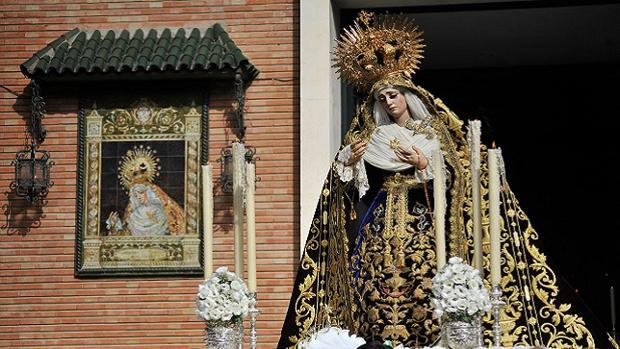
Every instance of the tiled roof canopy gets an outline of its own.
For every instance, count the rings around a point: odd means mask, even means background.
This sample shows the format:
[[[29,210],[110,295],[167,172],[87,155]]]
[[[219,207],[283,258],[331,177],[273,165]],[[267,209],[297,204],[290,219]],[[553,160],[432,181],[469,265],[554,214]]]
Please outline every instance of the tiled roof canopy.
[[[148,75],[152,72],[176,73],[185,72],[202,72],[214,78],[232,78],[238,71],[246,81],[256,77],[258,72],[219,24],[207,29],[152,29],[144,31],[140,29],[134,30],[101,30],[87,31],[76,28],[64,34],[36,53],[20,66],[22,73],[30,78],[40,79],[73,77],[82,78],[95,78],[112,75],[119,77],[132,76],[138,74]]]

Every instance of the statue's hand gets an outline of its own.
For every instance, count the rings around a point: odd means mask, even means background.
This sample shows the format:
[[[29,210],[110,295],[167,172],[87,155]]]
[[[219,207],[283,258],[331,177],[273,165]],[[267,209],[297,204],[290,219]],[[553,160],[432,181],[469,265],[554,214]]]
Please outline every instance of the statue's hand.
[[[360,140],[358,140],[351,144],[351,155],[349,159],[345,164],[346,166],[350,166],[356,163],[360,160],[367,149],[368,147],[368,143],[364,141]]]
[[[400,146],[394,149],[396,155],[401,161],[412,165],[419,169],[425,169],[428,164],[428,160],[420,149],[414,146],[413,145],[411,150],[410,150]]]

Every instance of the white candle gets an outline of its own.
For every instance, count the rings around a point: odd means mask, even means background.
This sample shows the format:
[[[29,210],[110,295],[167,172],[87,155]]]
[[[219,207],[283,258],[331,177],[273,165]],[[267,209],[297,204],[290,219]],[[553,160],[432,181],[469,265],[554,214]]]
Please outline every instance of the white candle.
[[[481,277],[484,277],[484,273],[482,251],[481,199],[480,186],[480,166],[481,162],[480,157],[480,147],[481,125],[480,120],[469,120],[469,128],[468,137],[470,148],[471,175],[472,179],[472,211],[473,231],[474,253],[473,263],[474,267],[478,269]]]
[[[435,150],[432,155],[433,185],[434,209],[434,217],[437,263],[437,270],[441,269],[446,263],[445,227],[445,185],[444,162],[442,154],[440,150]]]
[[[235,142],[233,145],[233,214],[234,236],[234,251],[235,273],[241,278],[243,278],[244,255],[243,250],[244,245],[243,232],[243,195],[245,179],[244,170],[245,172],[245,149],[242,143]]]
[[[246,183],[247,187],[246,192],[246,202],[247,236],[247,252],[248,286],[249,292],[252,293],[256,292],[256,242],[255,219],[255,164],[248,162],[246,174]]]
[[[501,279],[501,261],[500,256],[501,252],[500,245],[500,182],[499,165],[500,149],[490,149],[488,152],[489,188],[489,223],[491,254],[490,253],[491,275],[491,286],[494,287],[500,285]]]
[[[610,311],[611,316],[611,320],[612,328],[615,329],[616,325],[616,319],[615,300],[615,295],[614,288],[612,285],[610,288],[610,307],[611,313]]]
[[[212,165],[208,164],[202,166],[203,216],[203,239],[204,275],[205,279],[209,278],[213,272],[213,192],[212,169]]]

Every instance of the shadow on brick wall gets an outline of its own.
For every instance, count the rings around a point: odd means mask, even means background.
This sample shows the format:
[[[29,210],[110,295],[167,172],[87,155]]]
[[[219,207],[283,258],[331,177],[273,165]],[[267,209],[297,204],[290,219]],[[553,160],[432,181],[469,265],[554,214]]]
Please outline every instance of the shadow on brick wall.
[[[18,196],[15,189],[11,187],[11,190],[4,193],[7,202],[2,207],[4,218],[4,224],[0,228],[8,234],[6,235],[19,235],[24,236],[28,234],[31,229],[39,227],[41,224],[41,219],[45,217],[43,210],[43,208],[47,203],[46,199],[37,203],[31,204],[24,198]]]

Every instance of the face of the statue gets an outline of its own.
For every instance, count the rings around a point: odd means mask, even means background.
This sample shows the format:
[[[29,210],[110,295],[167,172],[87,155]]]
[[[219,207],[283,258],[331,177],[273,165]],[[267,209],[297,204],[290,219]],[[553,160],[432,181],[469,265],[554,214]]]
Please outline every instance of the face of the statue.
[[[147,204],[148,202],[148,194],[146,190],[139,190],[137,191],[136,192],[136,198],[139,203],[143,204]]]
[[[398,89],[392,88],[386,88],[378,93],[378,99],[381,104],[388,113],[393,119],[397,123],[401,120],[406,121],[410,117],[406,101],[404,96]]]

